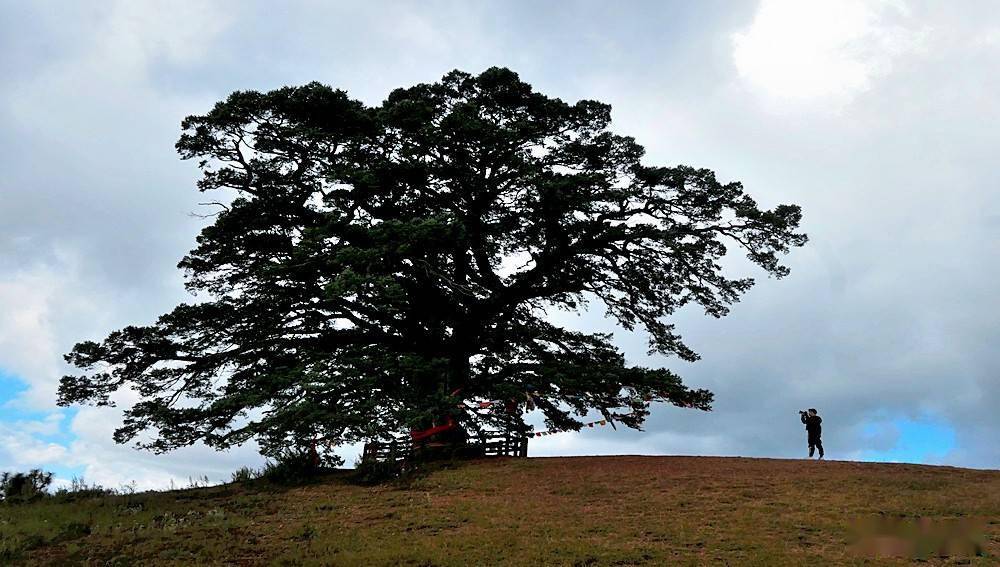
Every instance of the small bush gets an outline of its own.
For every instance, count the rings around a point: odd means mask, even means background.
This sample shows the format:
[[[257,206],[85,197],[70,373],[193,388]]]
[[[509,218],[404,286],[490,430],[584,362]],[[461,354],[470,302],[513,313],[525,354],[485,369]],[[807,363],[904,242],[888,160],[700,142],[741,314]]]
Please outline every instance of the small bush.
[[[52,481],[52,473],[44,472],[38,469],[34,469],[27,473],[11,473],[5,472],[0,475],[0,500],[9,504],[17,504],[31,501],[42,497],[46,494],[46,490]]]
[[[386,461],[379,461],[375,460],[358,462],[355,468],[354,480],[361,484],[381,484],[401,477],[404,472],[402,462],[391,459]]]
[[[275,456],[274,460],[266,463],[264,467],[259,473],[259,477],[276,484],[291,485],[301,484],[311,481],[314,477],[325,469],[343,464],[343,460],[335,455],[325,455],[321,456],[307,449],[297,448],[283,451]]]
[[[305,525],[305,526],[294,535],[293,535],[292,539],[298,541],[307,541],[311,540],[315,538],[317,534],[317,530],[313,527],[309,525]]]
[[[0,537],[0,565],[7,565],[25,560],[25,553],[42,546],[45,542],[44,538],[37,534],[29,534],[16,539],[14,538]]]
[[[253,481],[261,477],[261,472],[253,468],[246,466],[244,466],[233,472],[231,476],[231,482],[234,483],[249,484]]]
[[[276,484],[293,485],[306,483],[316,476],[320,468],[309,451],[299,450],[290,450],[280,454],[272,461],[268,461],[260,472],[260,476],[268,481]]]
[[[45,538],[39,534],[27,534],[22,536],[21,543],[21,550],[28,551],[39,548],[45,545]]]
[[[91,526],[87,524],[76,522],[75,521],[62,525],[55,539],[64,541],[76,539],[90,535],[92,531]]]
[[[0,564],[5,565],[23,559],[23,551],[24,551],[20,545],[12,540],[7,538],[0,539]]]
[[[200,477],[189,477],[189,482],[186,488],[189,489],[205,488],[210,486],[211,483],[207,475],[204,475]]]
[[[56,490],[54,495],[57,500],[66,502],[90,498],[97,498],[119,494],[116,490],[106,488],[97,484],[88,484],[83,477],[76,477],[74,476],[69,487],[62,487]]]

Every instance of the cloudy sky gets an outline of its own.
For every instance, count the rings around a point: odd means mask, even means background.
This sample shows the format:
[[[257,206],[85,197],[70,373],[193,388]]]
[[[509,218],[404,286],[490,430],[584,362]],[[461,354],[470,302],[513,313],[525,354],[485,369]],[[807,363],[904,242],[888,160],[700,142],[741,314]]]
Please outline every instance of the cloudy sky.
[[[691,386],[712,388],[718,400],[711,414],[669,407],[656,409],[645,432],[592,429],[532,440],[532,455],[632,453],[803,457],[806,443],[796,410],[816,406],[824,418],[824,440],[830,458],[905,461],[1000,469],[1000,299],[997,292],[1000,225],[1000,120],[1000,17],[993,2],[927,3],[902,1],[580,2],[30,2],[0,1],[0,471],[41,467],[113,486],[135,480],[140,487],[160,487],[204,474],[217,481],[241,465],[261,463],[253,446],[221,454],[197,447],[160,457],[113,445],[110,436],[120,417],[113,409],[55,407],[55,387],[66,368],[60,357],[78,340],[97,339],[128,323],[148,323],[186,297],[176,265],[201,227],[196,165],[178,160],[173,148],[183,116],[202,112],[235,89],[269,89],[317,80],[346,90],[366,103],[377,104],[394,87],[435,80],[453,68],[476,73],[490,66],[509,66],[542,92],[569,101],[590,97],[612,104],[616,131],[634,136],[648,149],[648,163],[711,167],[724,180],[740,180],[760,204],[800,203],[811,242],[787,258],[793,274],[782,281],[763,277],[728,317],[714,321],[693,310],[680,313],[675,323],[703,359],[693,364],[645,355],[645,336],[618,331],[615,338],[635,364],[667,366],[682,373]],[[579,329],[615,330],[597,310],[560,318]]]

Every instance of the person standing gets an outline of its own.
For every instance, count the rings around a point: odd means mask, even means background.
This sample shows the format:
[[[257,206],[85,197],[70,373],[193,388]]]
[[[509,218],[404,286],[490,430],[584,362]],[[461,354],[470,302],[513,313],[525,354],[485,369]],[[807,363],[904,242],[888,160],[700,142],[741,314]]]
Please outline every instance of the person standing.
[[[800,418],[806,429],[809,451],[809,458],[813,457],[815,449],[818,449],[819,458],[821,461],[824,457],[824,451],[821,438],[822,430],[822,419],[815,408],[811,408],[806,411],[800,411]]]

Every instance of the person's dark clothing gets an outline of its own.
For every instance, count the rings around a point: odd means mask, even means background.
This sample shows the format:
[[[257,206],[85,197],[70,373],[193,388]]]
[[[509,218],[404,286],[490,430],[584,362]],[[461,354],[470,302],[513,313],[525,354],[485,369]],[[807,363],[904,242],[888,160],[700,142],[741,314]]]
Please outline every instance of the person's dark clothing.
[[[822,429],[822,417],[803,414],[801,418],[802,423],[805,424],[808,438],[809,454],[810,458],[814,455],[814,451],[818,449],[820,458],[824,457],[824,452],[821,439]]]
[[[817,415],[815,416],[804,414],[801,417],[802,423],[806,425],[806,429],[810,437],[820,438],[822,430],[822,418]]]

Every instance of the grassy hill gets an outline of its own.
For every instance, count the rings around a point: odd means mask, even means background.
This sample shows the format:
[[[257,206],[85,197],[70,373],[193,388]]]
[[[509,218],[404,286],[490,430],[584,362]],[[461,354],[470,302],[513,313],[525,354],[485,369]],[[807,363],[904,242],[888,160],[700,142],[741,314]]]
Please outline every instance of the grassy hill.
[[[583,457],[486,460],[442,467],[408,482],[374,487],[351,484],[348,472],[332,474],[304,487],[282,488],[259,482],[168,492],[0,507],[0,563],[124,565],[493,565],[796,565],[863,564],[866,560],[850,548],[852,525],[871,518],[929,518],[935,527],[952,518],[986,517],[980,541],[986,555],[929,559],[928,564],[1000,565],[1000,472],[912,465],[702,457]],[[879,564],[907,563],[901,559],[879,560]]]

